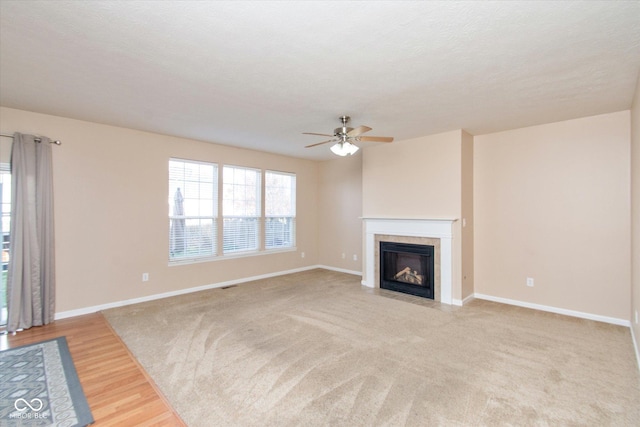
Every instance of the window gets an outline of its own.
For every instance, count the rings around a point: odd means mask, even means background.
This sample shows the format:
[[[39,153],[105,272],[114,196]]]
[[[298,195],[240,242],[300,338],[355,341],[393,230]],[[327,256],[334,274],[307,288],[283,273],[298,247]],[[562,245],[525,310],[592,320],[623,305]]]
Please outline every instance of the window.
[[[295,226],[296,204],[296,178],[295,174],[267,171],[265,173],[265,249],[288,248],[295,246]]]
[[[169,261],[209,257],[217,255],[218,179],[218,168],[216,164],[170,159],[169,164],[169,192],[168,196],[170,231]]]
[[[191,262],[216,258],[253,255],[273,250],[290,250],[296,247],[296,174],[225,165],[220,167],[216,164],[171,158],[169,162],[169,191],[168,195],[169,237],[169,262]]]
[[[230,253],[244,251],[255,251],[259,250],[261,207],[261,170],[231,166],[223,166],[223,253]]]
[[[1,256],[1,263],[2,267],[0,279],[0,325],[6,325],[7,321],[7,305],[6,301],[7,291],[7,280],[9,256],[10,221],[11,209],[11,176],[9,163],[8,164],[0,164],[0,234],[2,243]]]

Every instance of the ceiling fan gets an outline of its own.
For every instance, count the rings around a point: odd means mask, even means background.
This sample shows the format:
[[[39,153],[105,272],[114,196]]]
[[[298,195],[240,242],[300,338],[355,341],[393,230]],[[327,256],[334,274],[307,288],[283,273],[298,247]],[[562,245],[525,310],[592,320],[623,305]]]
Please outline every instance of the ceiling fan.
[[[331,137],[331,139],[317,143],[312,144],[305,147],[308,148],[328,143],[335,142],[331,149],[334,154],[341,156],[352,155],[360,149],[353,142],[392,142],[394,137],[364,136],[360,136],[364,133],[369,132],[372,128],[365,126],[360,126],[356,128],[347,127],[347,123],[351,120],[349,116],[342,116],[338,119],[342,121],[342,127],[335,128],[333,135],[317,133],[304,132],[303,134],[310,135],[315,135]]]

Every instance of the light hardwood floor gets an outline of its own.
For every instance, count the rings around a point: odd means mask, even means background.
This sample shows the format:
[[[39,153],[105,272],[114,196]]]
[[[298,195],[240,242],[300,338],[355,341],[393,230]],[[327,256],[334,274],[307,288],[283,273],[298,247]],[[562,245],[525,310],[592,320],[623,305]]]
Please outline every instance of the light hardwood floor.
[[[0,350],[16,347],[65,335],[81,383],[97,426],[127,425],[146,426],[186,426],[166,400],[149,377],[100,313],[96,313],[57,321],[49,325],[34,328],[11,335],[1,335],[0,340]]]

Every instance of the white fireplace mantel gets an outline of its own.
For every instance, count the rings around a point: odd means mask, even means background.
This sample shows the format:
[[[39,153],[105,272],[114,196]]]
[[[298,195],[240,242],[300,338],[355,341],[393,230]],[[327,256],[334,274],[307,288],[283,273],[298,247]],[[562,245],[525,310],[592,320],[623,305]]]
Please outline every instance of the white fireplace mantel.
[[[365,286],[373,288],[376,286],[375,275],[375,235],[387,235],[436,238],[440,240],[441,253],[440,258],[440,302],[447,304],[453,304],[452,290],[453,284],[453,224],[457,219],[396,218],[370,217],[363,217],[365,241],[364,270],[365,274],[362,283]]]

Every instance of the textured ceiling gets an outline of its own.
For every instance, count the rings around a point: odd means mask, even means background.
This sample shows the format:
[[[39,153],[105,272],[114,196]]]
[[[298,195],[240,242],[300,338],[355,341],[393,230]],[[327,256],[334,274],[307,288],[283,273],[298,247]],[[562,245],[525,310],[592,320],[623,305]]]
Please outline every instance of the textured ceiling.
[[[368,135],[394,136],[398,140],[463,128],[473,135],[629,109],[640,69],[640,1],[536,2],[518,1],[500,2],[348,2],[60,1],[0,1],[0,6],[0,105],[44,113],[300,157],[322,159],[331,158],[328,145],[307,149],[303,147],[323,139],[302,132],[332,133],[341,114],[352,115],[352,126],[367,125],[374,129]]]

